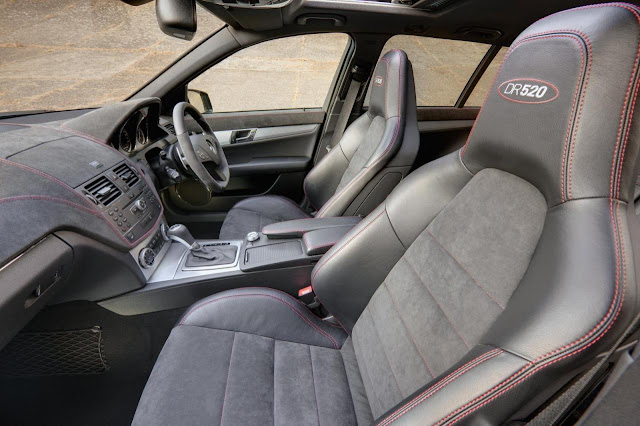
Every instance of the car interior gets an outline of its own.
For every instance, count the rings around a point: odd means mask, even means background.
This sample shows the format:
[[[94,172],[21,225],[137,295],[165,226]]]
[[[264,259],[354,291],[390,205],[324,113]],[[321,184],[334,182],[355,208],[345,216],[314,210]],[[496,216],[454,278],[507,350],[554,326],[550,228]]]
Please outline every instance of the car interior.
[[[640,80],[640,4],[569,0],[513,1],[481,0],[197,0],[198,13],[212,14],[225,24],[188,51],[127,99],[98,108],[38,113],[18,112],[0,116],[0,388],[2,424],[262,425],[521,424],[637,424],[639,298],[635,267],[640,265],[640,120],[634,114]],[[190,40],[199,30],[195,0],[156,0],[158,28],[170,37]],[[287,67],[300,67],[319,106],[279,104],[272,93],[287,90],[293,76]],[[248,68],[268,65],[274,70],[268,81],[238,76],[229,65],[235,62]],[[252,58],[246,53],[270,45],[277,53]],[[287,56],[296,49],[316,61],[295,61]],[[443,54],[429,55],[428,43]]]

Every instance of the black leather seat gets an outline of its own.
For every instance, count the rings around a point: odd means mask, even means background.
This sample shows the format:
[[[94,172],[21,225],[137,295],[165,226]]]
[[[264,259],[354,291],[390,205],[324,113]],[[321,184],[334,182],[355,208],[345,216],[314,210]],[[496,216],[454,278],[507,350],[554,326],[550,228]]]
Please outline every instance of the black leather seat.
[[[610,4],[576,9],[552,15],[530,26],[511,46],[465,148],[412,172],[390,197],[319,261],[311,277],[317,296],[342,325],[339,329],[313,316],[292,297],[269,289],[242,289],[213,295],[190,308],[170,335],[147,384],[134,419],[134,424],[372,424],[494,424],[524,419],[611,345],[638,307],[634,256],[638,254],[637,220],[631,203],[640,147],[640,123],[633,111],[639,84],[640,13],[634,5]]]
[[[417,154],[419,143],[414,81],[411,64],[404,51],[394,50],[384,55],[377,64],[371,91],[370,106],[367,112],[352,123],[345,131],[340,141],[308,174],[303,185],[304,191],[312,206],[318,210],[314,217],[332,217],[346,215],[367,214],[380,204],[400,180],[409,172]],[[250,231],[261,231],[264,226],[278,222],[311,217],[310,213],[303,210],[294,202],[282,196],[258,196],[238,202],[228,213],[220,231],[220,238],[228,240],[243,239]]]

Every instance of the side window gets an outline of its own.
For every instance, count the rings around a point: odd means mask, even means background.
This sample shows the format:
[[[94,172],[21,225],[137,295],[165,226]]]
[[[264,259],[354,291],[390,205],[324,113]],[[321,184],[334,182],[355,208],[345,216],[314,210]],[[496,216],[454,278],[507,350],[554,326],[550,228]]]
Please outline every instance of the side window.
[[[502,47],[489,66],[485,71],[474,88],[469,98],[465,104],[465,106],[482,106],[483,103],[499,68],[503,61],[505,55],[508,49],[507,47]]]
[[[406,52],[413,66],[417,100],[417,106],[454,106],[459,96],[475,69],[490,47],[489,45],[471,42],[416,36],[398,35],[389,39],[382,50],[382,55],[393,49],[400,49]],[[368,94],[364,104],[368,105]]]
[[[188,84],[188,99],[203,112],[229,112],[322,107],[349,39],[347,34],[333,34],[315,34],[290,37],[268,41],[246,48],[221,61],[197,77]]]

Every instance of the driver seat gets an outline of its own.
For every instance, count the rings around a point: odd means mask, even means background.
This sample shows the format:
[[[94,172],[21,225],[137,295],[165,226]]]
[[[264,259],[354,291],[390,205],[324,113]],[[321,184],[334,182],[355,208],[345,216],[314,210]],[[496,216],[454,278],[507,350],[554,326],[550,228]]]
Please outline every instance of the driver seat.
[[[612,345],[637,311],[638,221],[632,202],[640,149],[640,121],[634,107],[640,85],[640,10],[635,6],[619,3],[584,7],[552,15],[533,24],[515,40],[503,62],[465,147],[416,170],[373,212],[322,257],[311,274],[315,294],[342,327],[320,320],[293,297],[271,289],[249,288],[218,293],[191,306],[173,330],[159,356],[134,417],[134,424],[310,425],[367,424],[501,424],[524,421]]]
[[[400,180],[409,173],[418,152],[419,138],[414,82],[411,64],[404,51],[392,50],[384,55],[377,64],[373,79],[369,109],[346,129],[342,138],[307,175],[303,184],[304,191],[313,208],[318,210],[314,217],[320,218],[347,215],[365,215],[382,202]],[[246,199],[239,202],[228,212],[220,231],[220,239],[229,240],[243,239],[248,232],[261,231],[264,226],[278,222],[313,217],[296,203],[284,196],[266,195]]]

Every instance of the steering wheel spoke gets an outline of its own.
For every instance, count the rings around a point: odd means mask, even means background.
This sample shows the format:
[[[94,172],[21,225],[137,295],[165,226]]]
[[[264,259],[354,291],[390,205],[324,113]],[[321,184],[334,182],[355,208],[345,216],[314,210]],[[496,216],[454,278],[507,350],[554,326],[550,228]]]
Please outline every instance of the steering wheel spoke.
[[[212,192],[222,192],[228,184],[230,177],[230,173],[227,161],[221,146],[212,130],[204,118],[195,107],[186,102],[180,102],[173,109],[173,122],[177,135],[178,142],[183,156],[183,160],[190,168],[200,181]],[[189,135],[185,125],[185,114],[190,115],[202,130],[202,134]],[[208,163],[212,163],[211,172],[204,165]]]

